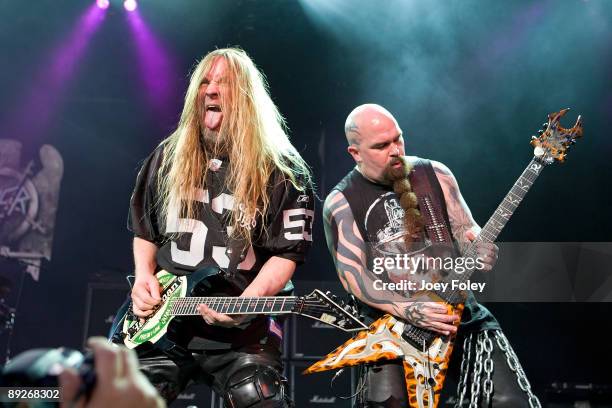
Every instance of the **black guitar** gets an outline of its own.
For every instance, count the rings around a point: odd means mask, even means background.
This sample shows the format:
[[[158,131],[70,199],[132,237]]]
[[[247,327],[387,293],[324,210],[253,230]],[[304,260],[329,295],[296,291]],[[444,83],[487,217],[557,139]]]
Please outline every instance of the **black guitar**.
[[[220,270],[214,266],[194,272],[187,276],[176,276],[164,270],[159,271],[156,276],[160,284],[161,291],[160,296],[162,300],[151,315],[141,320],[132,313],[131,300],[127,300],[118,311],[109,336],[113,342],[121,342],[129,348],[135,348],[147,343],[165,352],[175,351],[186,348],[184,344],[177,344],[177,340],[168,335],[169,329],[173,332],[180,331],[180,319],[174,319],[178,316],[199,316],[198,306],[203,303],[216,312],[230,315],[245,314],[296,314],[309,317],[348,332],[366,329],[366,325],[356,318],[357,314],[353,307],[337,299],[333,295],[316,290],[306,296],[231,297],[204,297],[192,296],[196,287],[219,274]]]

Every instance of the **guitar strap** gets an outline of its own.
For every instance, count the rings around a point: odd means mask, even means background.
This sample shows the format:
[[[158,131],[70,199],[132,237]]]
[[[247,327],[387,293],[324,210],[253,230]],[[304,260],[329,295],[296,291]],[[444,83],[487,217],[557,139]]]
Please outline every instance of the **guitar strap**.
[[[409,176],[414,191],[418,200],[419,209],[423,218],[423,223],[427,237],[435,244],[444,244],[451,245],[455,254],[459,254],[458,249],[451,233],[450,222],[448,217],[446,204],[443,192],[432,165],[429,160],[419,158],[415,164],[413,170]]]
[[[239,239],[235,238],[230,238],[228,244],[228,248],[227,252],[229,260],[228,266],[224,271],[228,279],[229,279],[243,289],[248,285],[248,282],[241,280],[237,272],[238,266],[246,257],[248,253],[248,249],[247,241],[243,238]]]

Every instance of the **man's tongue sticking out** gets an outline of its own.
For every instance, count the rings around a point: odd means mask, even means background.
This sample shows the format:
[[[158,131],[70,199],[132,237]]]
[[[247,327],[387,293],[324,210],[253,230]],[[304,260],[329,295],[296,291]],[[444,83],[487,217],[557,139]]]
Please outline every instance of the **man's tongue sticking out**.
[[[206,109],[205,118],[205,125],[207,129],[214,130],[219,130],[223,117],[223,112],[217,107],[213,108]]]

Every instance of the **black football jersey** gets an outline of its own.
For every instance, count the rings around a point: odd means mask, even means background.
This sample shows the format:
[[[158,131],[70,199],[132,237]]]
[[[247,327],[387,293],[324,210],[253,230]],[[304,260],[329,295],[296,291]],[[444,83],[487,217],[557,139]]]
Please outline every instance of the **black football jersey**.
[[[298,191],[282,172],[278,170],[273,173],[268,184],[268,189],[270,200],[267,212],[247,221],[240,212],[240,204],[235,202],[231,191],[227,188],[225,180],[229,164],[227,159],[210,160],[205,187],[196,191],[196,219],[180,218],[178,209],[171,211],[167,220],[161,219],[158,209],[157,178],[163,155],[163,146],[157,148],[144,162],[138,175],[130,203],[128,228],[138,237],[154,243],[158,246],[157,257],[158,267],[177,275],[186,275],[196,270],[209,266],[217,266],[223,270],[232,269],[230,285],[217,280],[214,295],[238,296],[240,292],[236,288],[244,289],[253,280],[264,263],[273,256],[289,259],[299,264],[303,263],[312,241],[312,228],[314,212],[314,195],[311,187],[303,191]],[[250,327],[226,329],[197,324],[203,331],[199,336],[226,344],[235,344],[235,340],[250,341],[269,335],[271,326],[275,322],[262,316],[251,323]],[[252,245],[247,248],[241,243],[239,250],[234,247],[236,240],[230,239],[232,226],[229,215],[233,211],[238,213],[237,218],[251,227]],[[293,287],[290,281],[282,292],[287,294]],[[197,345],[192,348],[218,348]],[[237,258],[232,256],[237,251],[243,256]]]
[[[174,274],[183,275],[206,266],[215,265],[223,269],[228,268],[231,256],[230,241],[231,227],[229,214],[232,210],[240,212],[240,204],[235,203],[232,193],[225,184],[225,178],[228,168],[227,160],[215,160],[211,165],[217,170],[207,172],[206,188],[197,190],[196,210],[197,220],[179,218],[178,210],[172,211],[167,220],[160,220],[157,209],[157,178],[163,152],[163,148],[157,148],[145,161],[139,173],[131,200],[128,227],[136,236],[155,243],[159,246],[157,260],[160,267]],[[269,185],[270,202],[268,212],[251,220],[242,220],[252,227],[253,244],[244,253],[244,258],[237,266],[238,271],[252,275],[273,255],[292,260],[299,264],[303,262],[312,240],[312,227],[314,212],[314,198],[312,190],[300,191],[278,170],[272,176]],[[169,241],[170,235],[178,232],[178,238]]]

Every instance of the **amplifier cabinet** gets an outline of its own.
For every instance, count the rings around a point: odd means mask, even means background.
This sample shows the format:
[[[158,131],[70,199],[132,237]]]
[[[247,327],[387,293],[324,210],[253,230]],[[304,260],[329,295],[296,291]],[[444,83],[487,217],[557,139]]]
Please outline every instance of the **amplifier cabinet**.
[[[185,389],[169,406],[169,408],[223,408],[223,403],[222,398],[215,393],[210,387],[204,384],[192,384]]]
[[[87,338],[94,336],[99,336],[108,337],[111,326],[116,313],[129,294],[130,288],[127,283],[89,283],[87,291],[84,324],[83,344],[85,348]]]
[[[316,361],[291,361],[289,365],[290,382],[292,398],[296,407],[344,407],[349,408],[353,406],[354,398],[350,398],[354,392],[355,386],[355,374],[356,370],[348,368],[338,377],[335,380],[332,388],[330,384],[335,371],[317,373],[306,375],[301,374],[305,369]],[[340,397],[348,397],[345,399]]]

